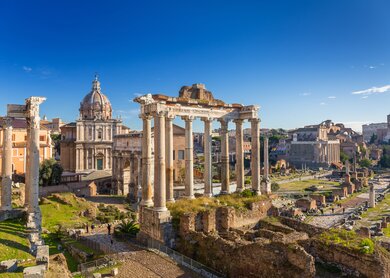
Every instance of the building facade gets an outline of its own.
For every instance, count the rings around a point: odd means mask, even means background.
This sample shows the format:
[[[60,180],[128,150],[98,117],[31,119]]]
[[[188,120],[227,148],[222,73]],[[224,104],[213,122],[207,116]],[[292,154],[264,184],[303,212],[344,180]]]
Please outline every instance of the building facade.
[[[112,167],[112,151],[113,137],[118,134],[122,134],[122,120],[112,118],[112,108],[108,99],[101,91],[100,83],[96,77],[92,84],[92,89],[90,93],[86,95],[80,104],[80,115],[76,123],[65,125],[61,128],[61,163],[65,170],[79,172],[91,172],[97,170],[102,170],[111,171]]]
[[[12,119],[11,123],[12,129],[12,173],[21,175],[25,174],[26,170],[27,141],[27,123],[25,119]],[[39,133],[39,157],[40,161],[47,159],[53,158],[52,147],[52,143],[50,130],[41,125]],[[0,172],[2,172],[1,166],[2,164],[2,148],[4,143],[3,140],[3,129],[0,125]]]
[[[303,165],[313,167],[327,167],[334,163],[338,163],[340,160],[340,143],[338,139],[332,140],[328,138],[329,127],[325,124],[321,124],[317,126],[313,126],[297,129],[293,134],[293,138],[290,144],[288,158],[288,162],[298,168],[302,167]]]

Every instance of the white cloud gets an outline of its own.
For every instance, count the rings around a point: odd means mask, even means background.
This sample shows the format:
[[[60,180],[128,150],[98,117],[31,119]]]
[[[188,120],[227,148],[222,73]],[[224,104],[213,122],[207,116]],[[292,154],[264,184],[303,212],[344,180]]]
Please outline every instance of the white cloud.
[[[352,92],[352,94],[357,95],[366,95],[379,94],[384,93],[390,91],[390,85],[384,85],[386,86],[378,87],[374,87],[364,90]]]
[[[369,66],[369,69],[375,69],[377,67],[373,66]]]
[[[321,102],[320,105],[326,105],[326,103],[325,102]]]
[[[29,73],[30,71],[31,73],[32,69],[31,67],[24,66],[22,67],[24,71]]]
[[[301,93],[298,95],[303,96],[309,96],[312,94],[310,93]]]
[[[367,99],[369,97],[366,95],[361,97],[363,99]]]
[[[328,99],[336,99],[336,96],[328,96]]]

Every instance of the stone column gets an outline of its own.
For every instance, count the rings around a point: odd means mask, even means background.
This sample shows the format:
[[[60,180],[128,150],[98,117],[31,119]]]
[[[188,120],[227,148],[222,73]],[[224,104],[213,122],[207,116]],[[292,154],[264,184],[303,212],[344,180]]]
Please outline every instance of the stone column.
[[[208,118],[202,118],[202,121],[204,121],[204,154],[204,196],[208,197],[212,197],[213,193],[212,192],[212,163],[211,150],[212,138],[211,134],[212,128],[212,119]]]
[[[221,190],[220,194],[229,194],[230,192],[229,161],[229,148],[228,121],[226,120],[220,119],[222,120],[219,120],[221,124]]]
[[[243,120],[241,119],[237,119],[234,121],[236,125],[236,172],[237,188],[237,192],[239,192],[243,191],[245,187],[244,174],[244,166],[243,145]]]
[[[271,193],[271,184],[269,176],[269,159],[268,140],[269,142],[268,137],[265,137],[264,144],[264,175],[262,183],[262,194],[267,194]]]
[[[12,127],[10,118],[5,118],[3,125],[3,140],[2,171],[2,177],[1,198],[1,210],[12,210]]]
[[[39,155],[40,143],[39,139],[40,127],[39,105],[45,101],[45,98],[39,97],[31,97],[26,100],[28,117],[30,120],[29,124],[28,129],[30,129],[30,135],[29,154],[30,158],[28,171],[29,171],[29,175],[30,197],[28,207],[28,213],[40,213],[39,204],[39,173],[40,159]]]
[[[166,187],[167,185],[166,192],[166,201],[169,202],[173,202],[175,201],[174,196],[174,188],[173,190],[174,182],[173,171],[174,167],[173,154],[173,123],[174,117],[168,116],[166,118],[165,132],[166,138],[165,144],[166,154]]]
[[[167,211],[166,204],[166,184],[165,153],[165,117],[164,113],[160,112],[154,118],[154,157],[155,169],[156,169],[154,177],[154,211]]]
[[[181,118],[186,121],[185,122],[185,145],[186,143],[185,150],[185,172],[185,197],[190,199],[194,199],[194,189],[193,166],[193,137],[192,122],[194,118],[195,117],[189,116],[188,116]]]
[[[142,116],[143,122],[142,147],[142,197],[141,206],[151,207],[153,204],[152,198],[153,194],[152,181],[151,176],[152,170],[151,172],[152,162],[152,152],[151,129],[151,116],[144,115]]]
[[[28,208],[30,200],[30,187],[31,189],[29,173],[30,165],[30,152],[29,154],[30,147],[30,143],[31,137],[30,130],[28,127],[30,125],[30,121],[27,117],[26,122],[27,120],[27,128],[26,145],[26,160],[25,179],[25,198],[24,207],[27,208]]]
[[[375,191],[374,184],[371,183],[369,186],[369,207],[374,208],[376,206],[375,199]]]
[[[251,169],[252,189],[260,195],[261,194],[260,187],[260,134],[260,130],[259,125],[260,121],[258,118],[250,119],[251,125]]]
[[[142,169],[141,164],[142,166],[142,160],[139,154],[137,156],[138,161],[137,166],[137,186],[138,190],[137,195],[137,202],[139,202],[141,196],[142,199],[142,182],[141,184],[142,178]]]

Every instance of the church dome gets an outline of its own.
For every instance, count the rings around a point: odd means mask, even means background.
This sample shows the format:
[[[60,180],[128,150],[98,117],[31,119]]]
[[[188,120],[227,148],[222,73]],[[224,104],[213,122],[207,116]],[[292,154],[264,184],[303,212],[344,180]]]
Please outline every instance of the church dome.
[[[86,95],[80,104],[80,115],[81,119],[86,120],[92,120],[96,119],[103,120],[112,119],[112,108],[110,102],[106,96],[101,92],[100,83],[97,77],[97,75],[92,83],[92,89],[90,93]]]

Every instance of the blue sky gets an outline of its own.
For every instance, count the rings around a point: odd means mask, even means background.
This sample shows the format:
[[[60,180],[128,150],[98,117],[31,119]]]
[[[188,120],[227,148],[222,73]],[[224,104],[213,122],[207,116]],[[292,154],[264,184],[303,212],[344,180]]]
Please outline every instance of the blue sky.
[[[218,98],[230,103],[259,104],[262,127],[289,128],[316,123],[329,119],[355,127],[364,122],[383,122],[389,113],[390,89],[390,1],[354,0],[226,1],[114,1],[29,1],[5,0],[0,2],[0,115],[5,114],[6,103],[22,103],[26,97],[33,95],[47,96],[47,100],[42,106],[42,111],[48,118],[60,117],[67,121],[76,120],[80,101],[89,92],[95,72],[99,73],[103,92],[109,97],[116,115],[121,114],[125,124],[134,129],[141,128],[141,123],[137,117],[138,106],[130,101],[138,93],[162,93],[175,96],[182,85],[202,83]]]

